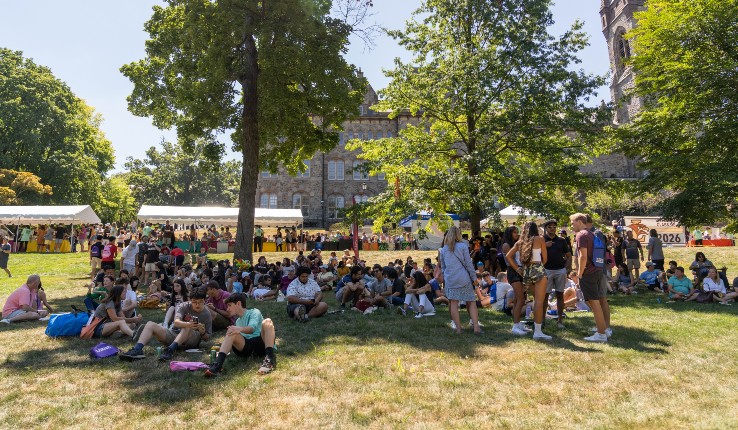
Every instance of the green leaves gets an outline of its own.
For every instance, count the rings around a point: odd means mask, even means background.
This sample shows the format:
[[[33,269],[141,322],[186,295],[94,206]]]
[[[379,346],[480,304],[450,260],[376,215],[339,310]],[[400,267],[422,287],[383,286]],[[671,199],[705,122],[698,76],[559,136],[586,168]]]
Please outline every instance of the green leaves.
[[[112,146],[99,128],[102,118],[73,93],[66,84],[55,78],[49,69],[35,64],[32,60],[23,58],[22,53],[0,47],[0,132],[0,168],[33,173],[40,178],[40,182],[53,187],[55,193],[39,193],[27,197],[35,203],[87,204],[98,195],[98,187],[106,172],[113,168],[114,158]]]
[[[639,26],[627,35],[633,38],[634,57],[631,62],[637,79],[633,96],[642,98],[644,109],[631,123],[614,131],[614,137],[622,141],[624,150],[641,160],[639,167],[649,173],[639,185],[644,190],[668,189],[674,191],[659,207],[666,218],[678,220],[685,225],[702,225],[735,218],[738,195],[738,174],[735,169],[738,159],[738,56],[738,5],[737,1],[698,0],[687,2],[663,0],[648,2],[649,9],[637,15]]]
[[[493,203],[515,204],[547,214],[562,214],[573,209],[573,194],[598,184],[579,172],[578,167],[604,151],[598,141],[601,128],[609,118],[608,106],[588,107],[585,103],[604,80],[572,69],[577,62],[576,52],[586,45],[586,37],[581,31],[581,24],[576,22],[568,32],[557,40],[546,31],[553,22],[548,0],[535,0],[490,2],[481,0],[426,0],[404,30],[389,32],[414,54],[412,61],[406,64],[397,59],[395,69],[385,72],[392,80],[376,108],[397,114],[404,111],[422,116],[422,122],[405,127],[397,138],[352,143],[349,148],[363,150],[363,157],[391,178],[401,178],[401,194],[398,199],[417,210],[432,208],[435,212],[470,212],[473,230],[478,230],[482,214],[497,211]],[[376,199],[377,216],[381,218],[395,189],[391,180],[386,195]]]

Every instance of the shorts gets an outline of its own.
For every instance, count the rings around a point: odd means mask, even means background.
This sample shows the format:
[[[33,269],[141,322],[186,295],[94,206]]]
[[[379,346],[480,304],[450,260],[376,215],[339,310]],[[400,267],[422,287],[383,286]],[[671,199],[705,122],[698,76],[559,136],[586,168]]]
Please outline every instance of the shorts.
[[[305,308],[305,314],[309,313],[311,309],[315,307],[315,305],[308,305],[292,304],[288,304],[287,309],[287,313],[290,318],[293,318],[295,309],[299,306],[304,306]]]
[[[601,271],[599,270],[592,273],[583,275],[580,279],[580,288],[583,294],[585,301],[597,300],[606,298],[607,292],[607,285],[604,277]]]
[[[156,263],[146,263],[145,266],[145,271],[148,272],[154,272],[158,271],[158,269],[156,265]]]
[[[7,315],[3,315],[3,318],[6,319],[11,319],[24,314],[28,312],[27,311],[20,309],[18,309],[11,312],[6,316]]]
[[[196,330],[190,330],[189,336],[182,342],[178,345],[182,349],[189,349],[198,347],[200,343],[201,337],[200,332]],[[171,345],[171,344],[179,334],[179,333],[171,329],[166,330],[166,338],[164,344],[167,346]]]
[[[115,268],[115,261],[104,261],[100,263],[103,270],[114,270]]]
[[[100,258],[92,257],[90,263],[93,271],[98,269],[101,268],[101,260]]]
[[[257,336],[252,338],[244,338],[245,342],[244,348],[242,350],[238,350],[234,345],[232,352],[236,355],[240,357],[248,358],[254,356],[262,357],[266,355],[266,349],[265,345],[261,336]]]
[[[175,265],[178,266],[182,266],[184,262],[185,256],[183,255],[179,256],[176,256],[175,259]]]
[[[566,269],[558,269],[556,270],[546,270],[547,278],[547,294],[555,291],[559,293],[564,293],[567,283]]]
[[[171,245],[172,243],[172,238],[168,237],[164,237],[163,239],[162,237],[162,244],[165,245]]]
[[[92,336],[94,338],[102,338],[102,335],[104,327],[106,323],[105,322],[101,322],[96,326]]]
[[[0,269],[7,269],[9,259],[3,259],[5,260],[0,261]]]
[[[507,272],[508,282],[511,284],[518,282],[518,283],[522,283],[523,280],[520,274],[516,271],[512,270],[513,269],[509,266]]]
[[[128,273],[132,275],[133,274],[135,270],[135,266],[134,265],[124,264],[123,267],[123,269],[128,271]]]
[[[638,259],[627,259],[627,267],[629,271],[632,271],[634,269],[640,269],[640,260]]]
[[[55,239],[55,243],[58,244],[62,244],[63,240],[64,239]]]
[[[535,284],[546,277],[546,273],[544,268],[541,263],[531,263],[524,266],[523,269],[523,277],[522,275],[523,285],[530,286]]]

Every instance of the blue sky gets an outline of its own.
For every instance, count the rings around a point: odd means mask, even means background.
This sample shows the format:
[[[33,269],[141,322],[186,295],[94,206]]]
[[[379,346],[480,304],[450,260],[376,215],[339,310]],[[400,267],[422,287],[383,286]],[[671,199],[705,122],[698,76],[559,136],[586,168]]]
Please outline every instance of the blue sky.
[[[149,118],[136,117],[128,112],[125,98],[133,88],[131,82],[119,73],[120,66],[143,57],[146,34],[143,30],[143,23],[150,18],[152,5],[162,3],[154,0],[114,1],[48,0],[0,0],[0,46],[21,51],[37,63],[49,67],[56,76],[67,83],[75,94],[84,99],[104,117],[102,128],[115,147],[117,172],[121,170],[127,156],[142,158],[145,150],[158,144],[163,138],[174,140],[174,133],[156,129]],[[608,71],[609,63],[606,44],[600,29],[598,2],[591,0],[557,0],[553,10],[556,23],[551,32],[559,35],[577,19],[585,21],[585,30],[590,36],[590,46],[580,53],[581,67],[589,73],[603,74]],[[391,68],[395,57],[408,58],[407,53],[390,38],[380,37],[372,50],[367,51],[362,43],[352,45],[347,59],[362,69],[374,89],[384,88],[388,82],[382,72],[383,68]],[[392,29],[401,28],[412,12],[420,4],[420,0],[374,0],[375,20],[384,27]],[[599,92],[598,99],[610,101],[609,90],[605,87]]]

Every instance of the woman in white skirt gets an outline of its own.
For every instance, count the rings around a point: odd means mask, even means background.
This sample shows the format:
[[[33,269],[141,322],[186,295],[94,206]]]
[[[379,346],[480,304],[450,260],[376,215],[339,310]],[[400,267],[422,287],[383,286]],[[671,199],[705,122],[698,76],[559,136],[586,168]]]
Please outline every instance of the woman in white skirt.
[[[470,255],[468,244],[462,240],[460,228],[453,226],[447,232],[444,238],[443,246],[439,251],[439,257],[445,284],[445,293],[450,302],[450,313],[455,326],[455,333],[461,333],[461,327],[459,316],[459,302],[464,301],[472,321],[475,334],[481,334],[482,330],[479,325],[474,286],[476,275]]]

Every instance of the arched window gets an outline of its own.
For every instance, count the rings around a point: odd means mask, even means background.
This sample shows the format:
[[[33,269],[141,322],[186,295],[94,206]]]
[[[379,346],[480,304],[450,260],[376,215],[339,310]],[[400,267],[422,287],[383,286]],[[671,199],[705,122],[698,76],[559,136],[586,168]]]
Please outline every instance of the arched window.
[[[262,208],[274,209],[277,208],[277,195],[273,193],[263,193],[260,197],[260,202],[259,207]]]
[[[307,217],[309,214],[309,208],[306,196],[298,193],[294,193],[292,200],[292,208],[301,210],[304,217]]]
[[[305,172],[300,173],[300,172],[297,173],[297,177],[300,178],[306,178],[310,177],[310,172],[311,160],[303,160],[303,162],[306,167],[306,168]]]

